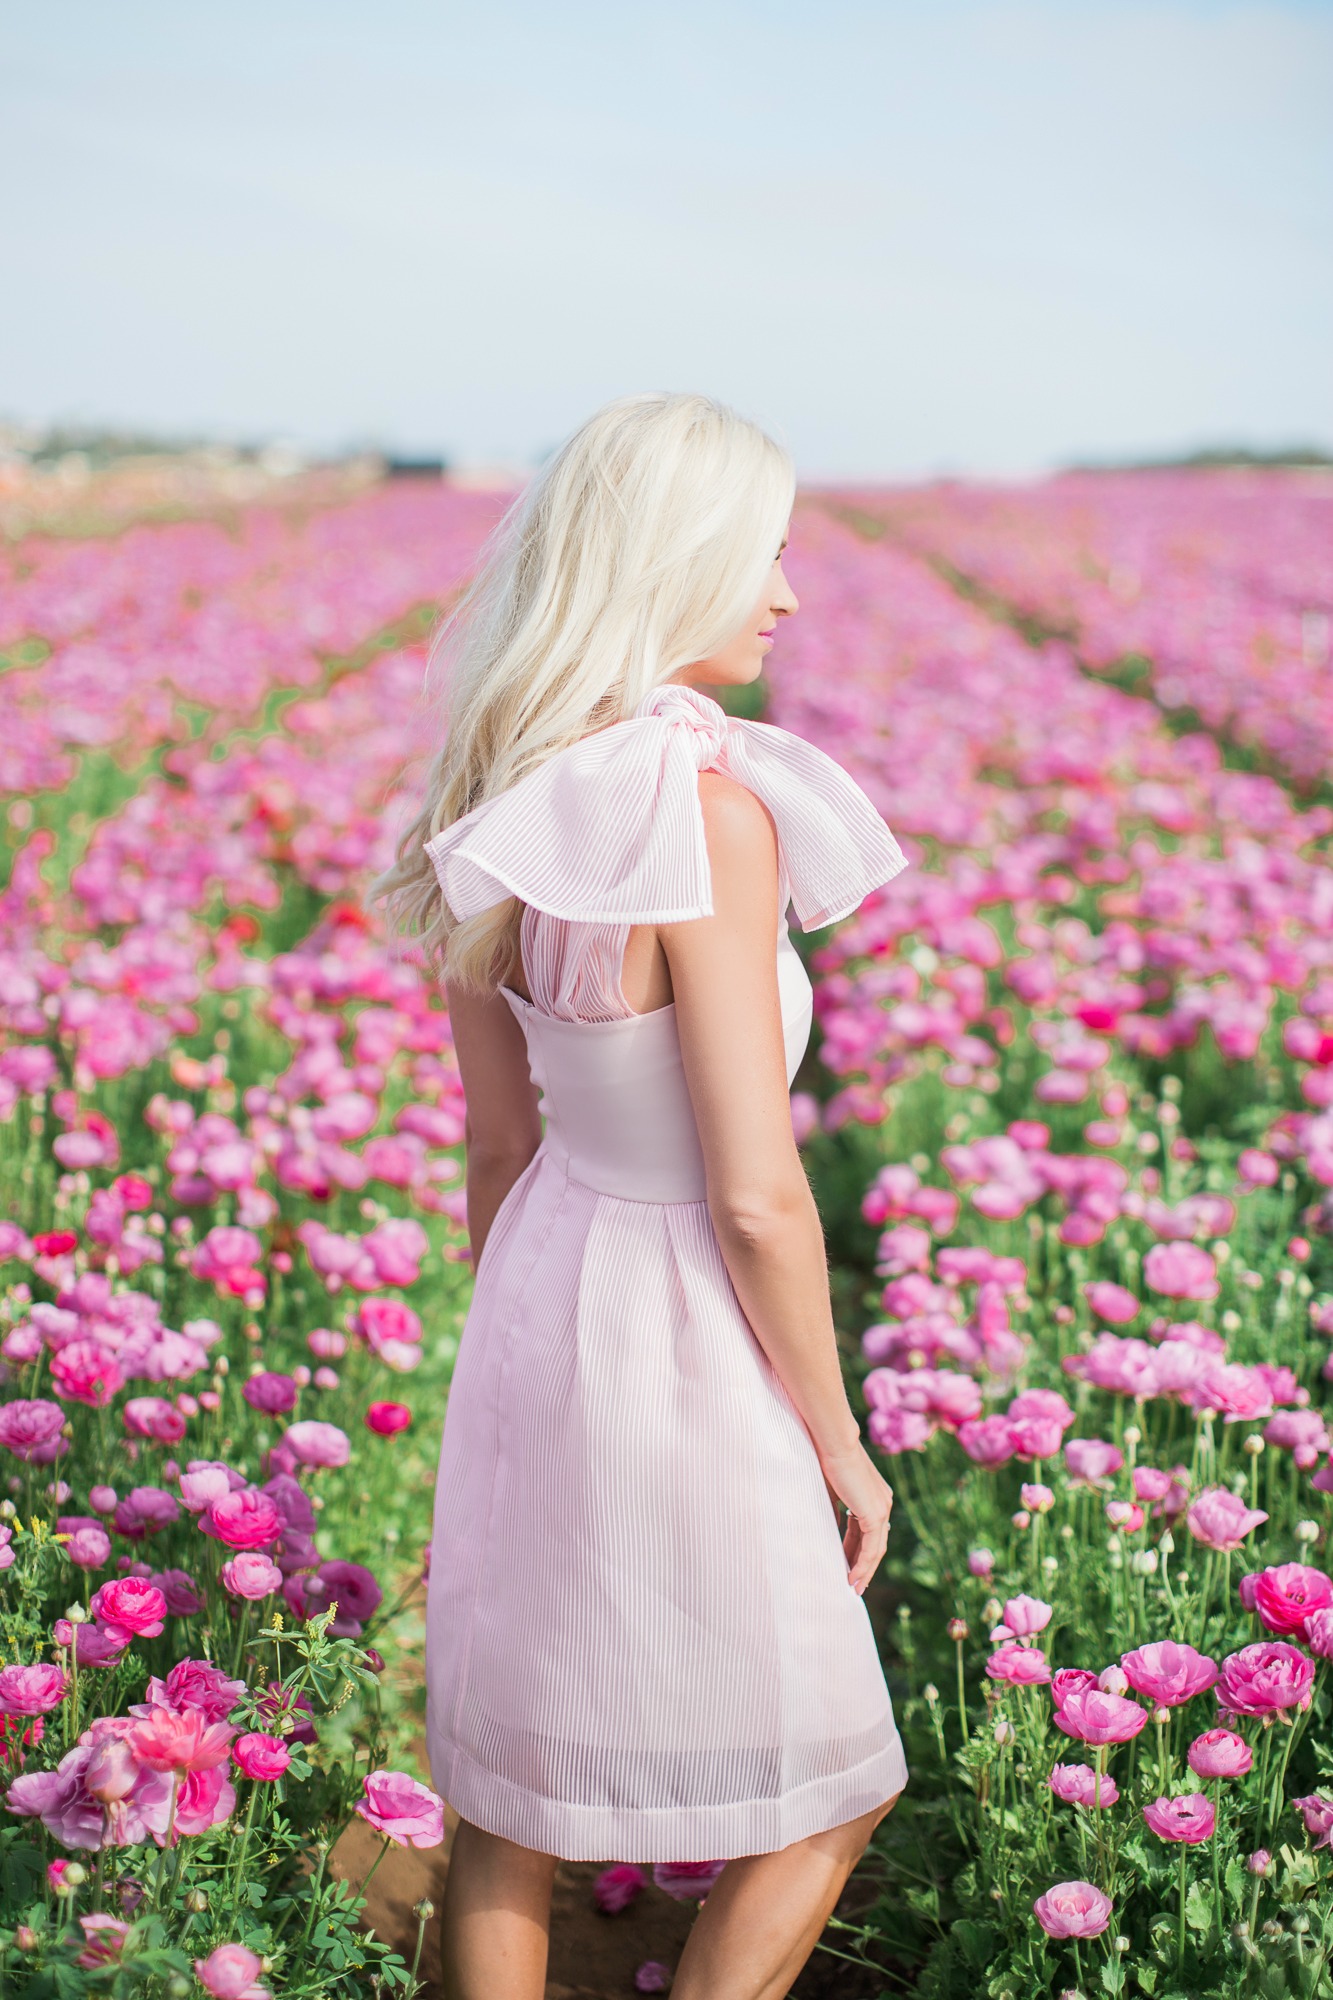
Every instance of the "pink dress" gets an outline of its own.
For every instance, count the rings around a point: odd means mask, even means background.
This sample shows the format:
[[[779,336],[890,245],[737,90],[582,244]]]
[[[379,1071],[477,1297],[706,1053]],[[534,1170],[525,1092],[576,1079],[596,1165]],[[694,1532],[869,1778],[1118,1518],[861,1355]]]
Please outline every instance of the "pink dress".
[[[811,985],[787,930],[789,900],[806,930],[847,914],[906,863],[891,833],[856,783],[820,750],[772,725],[735,720],[697,689],[656,687],[629,719],[585,737],[427,843],[449,906],[461,918],[513,894],[525,903],[520,942],[531,1003],[502,988],[522,1028],[546,1126],[537,1152],[502,1203],[485,1244],[448,1398],[436,1491],[427,1612],[427,1733],[433,1782],[460,1815],[484,1829],[567,1860],[702,1861],[771,1851],[862,1814],[903,1787],[907,1768],[866,1606],[854,1590],[812,1439],[740,1307],[714,1233],[672,1005],[638,1015],[625,1002],[618,979],[629,926],[711,914],[710,877],[696,774],[719,769],[753,789],[771,811],[779,834],[782,912],[775,944],[790,1082],[812,1026]]]

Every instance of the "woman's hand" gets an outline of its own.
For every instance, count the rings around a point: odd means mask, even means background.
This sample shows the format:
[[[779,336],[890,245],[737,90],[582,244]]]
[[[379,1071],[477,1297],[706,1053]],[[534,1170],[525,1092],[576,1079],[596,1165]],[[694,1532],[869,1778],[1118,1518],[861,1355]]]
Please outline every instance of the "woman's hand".
[[[863,1444],[821,1461],[826,1486],[834,1505],[836,1519],[838,1504],[846,1506],[848,1516],[842,1546],[849,1566],[849,1582],[862,1595],[885,1553],[894,1493],[874,1465]]]

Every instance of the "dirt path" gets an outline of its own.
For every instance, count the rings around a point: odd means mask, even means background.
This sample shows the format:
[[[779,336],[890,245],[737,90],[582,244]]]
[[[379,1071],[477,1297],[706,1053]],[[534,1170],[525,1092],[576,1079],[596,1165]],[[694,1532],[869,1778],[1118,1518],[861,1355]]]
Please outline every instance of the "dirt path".
[[[675,1901],[651,1883],[629,1909],[614,1916],[601,1915],[593,1904],[592,1885],[603,1864],[561,1863],[556,1874],[546,2000],[633,2000],[635,1969],[647,1959],[658,1960],[674,1971],[698,1905]],[[392,1849],[378,1869],[368,1894],[365,1921],[381,1938],[390,1940],[411,1963],[419,1927],[412,1906],[427,1896],[439,1912],[448,1852],[458,1817],[446,1807],[446,1844],[433,1850]],[[873,2000],[885,1990],[885,1981],[817,1950],[791,1990],[793,2000]],[[358,1819],[339,1842],[330,1862],[335,1876],[357,1883],[364,1880],[380,1848],[379,1837]],[[427,1927],[421,1970],[425,1983],[422,2000],[439,2000],[438,1916]],[[839,1914],[849,1918],[868,1899],[866,1887],[854,1876],[839,1906]]]

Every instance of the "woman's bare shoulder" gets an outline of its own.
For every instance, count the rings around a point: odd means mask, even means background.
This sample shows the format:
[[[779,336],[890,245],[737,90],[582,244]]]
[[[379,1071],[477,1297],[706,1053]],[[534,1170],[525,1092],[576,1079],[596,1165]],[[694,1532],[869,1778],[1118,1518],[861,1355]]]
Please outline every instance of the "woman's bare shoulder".
[[[698,792],[710,862],[714,871],[737,872],[743,879],[777,865],[778,833],[772,813],[754,791],[727,773],[706,769],[698,774]]]

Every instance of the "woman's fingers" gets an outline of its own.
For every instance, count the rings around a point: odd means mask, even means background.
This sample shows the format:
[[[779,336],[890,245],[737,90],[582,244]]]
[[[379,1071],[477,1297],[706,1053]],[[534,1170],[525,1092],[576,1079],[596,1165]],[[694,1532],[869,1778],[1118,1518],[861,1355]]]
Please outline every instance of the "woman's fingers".
[[[887,1514],[878,1520],[850,1515],[843,1548],[849,1565],[849,1581],[859,1594],[863,1593],[886,1551],[890,1522]]]

